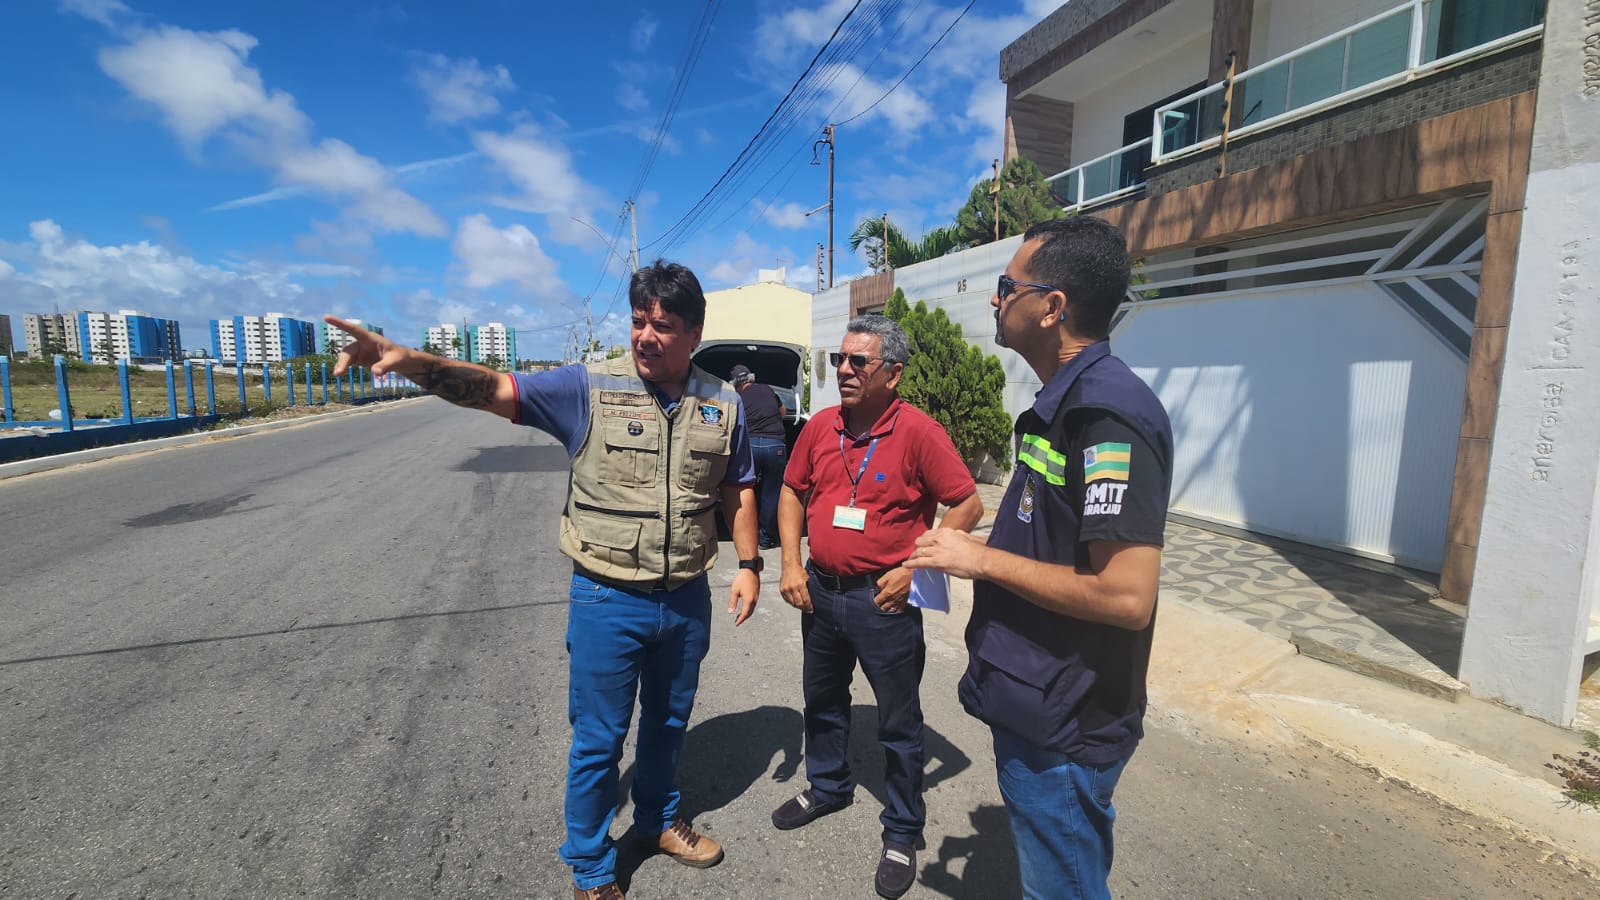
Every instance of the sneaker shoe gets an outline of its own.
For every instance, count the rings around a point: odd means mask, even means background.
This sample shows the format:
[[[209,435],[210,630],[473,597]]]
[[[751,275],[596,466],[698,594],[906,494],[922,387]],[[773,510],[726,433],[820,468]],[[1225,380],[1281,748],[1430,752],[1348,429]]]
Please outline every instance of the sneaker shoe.
[[[838,801],[824,802],[819,801],[811,789],[807,788],[799,794],[787,801],[772,813],[772,821],[775,827],[781,830],[789,830],[801,827],[823,816],[845,808],[853,803],[853,798],[849,797]]]
[[[676,819],[670,827],[654,838],[641,834],[640,839],[647,849],[653,849],[672,857],[682,864],[697,868],[710,868],[724,859],[724,851],[717,841],[695,831],[684,820]]]
[[[594,888],[584,889],[574,887],[574,900],[625,900],[624,894],[616,882],[612,881]]]
[[[915,852],[910,846],[885,839],[875,879],[875,889],[879,896],[891,900],[895,900],[905,894],[916,880]]]

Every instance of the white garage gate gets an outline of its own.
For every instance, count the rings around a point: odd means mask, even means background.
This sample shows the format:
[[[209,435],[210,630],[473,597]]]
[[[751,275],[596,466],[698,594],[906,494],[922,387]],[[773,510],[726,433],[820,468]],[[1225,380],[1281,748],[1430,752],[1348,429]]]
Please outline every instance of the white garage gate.
[[[1176,433],[1173,512],[1436,572],[1441,565],[1464,392],[1465,364],[1476,300],[1487,205],[1482,197],[1467,197],[1438,205],[1150,260],[1139,270],[1146,280],[1113,327],[1113,349],[1153,386],[1169,410]]]

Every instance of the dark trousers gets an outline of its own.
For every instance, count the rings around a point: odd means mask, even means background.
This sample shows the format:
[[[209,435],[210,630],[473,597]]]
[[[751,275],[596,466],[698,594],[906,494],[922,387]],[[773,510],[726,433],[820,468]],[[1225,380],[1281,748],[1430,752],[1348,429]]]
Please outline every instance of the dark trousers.
[[[759,542],[762,547],[776,546],[779,542],[777,518],[778,503],[787,461],[785,442],[782,438],[762,437],[751,437],[750,441],[757,478],[756,486],[759,530]]]
[[[878,739],[884,750],[886,806],[880,816],[884,838],[914,845],[924,829],[925,809],[922,797],[924,758],[923,717],[920,701],[920,682],[926,661],[921,610],[913,607],[892,615],[881,611],[871,602],[876,589],[869,587],[839,593],[824,589],[814,575],[808,585],[814,612],[802,615],[804,712],[807,774],[811,789],[820,801],[829,802],[852,796],[854,785],[848,761],[852,677],[858,660],[873,690],[878,710]]]

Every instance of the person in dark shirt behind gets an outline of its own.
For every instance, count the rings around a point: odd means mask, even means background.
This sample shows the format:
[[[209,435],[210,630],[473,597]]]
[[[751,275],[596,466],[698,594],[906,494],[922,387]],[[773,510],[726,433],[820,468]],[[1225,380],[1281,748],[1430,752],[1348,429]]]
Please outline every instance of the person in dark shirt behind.
[[[778,546],[777,509],[786,463],[786,437],[784,425],[787,409],[770,386],[757,383],[752,371],[742,364],[732,367],[729,381],[738,389],[746,415],[746,424],[757,475],[757,493],[760,549],[770,549]]]

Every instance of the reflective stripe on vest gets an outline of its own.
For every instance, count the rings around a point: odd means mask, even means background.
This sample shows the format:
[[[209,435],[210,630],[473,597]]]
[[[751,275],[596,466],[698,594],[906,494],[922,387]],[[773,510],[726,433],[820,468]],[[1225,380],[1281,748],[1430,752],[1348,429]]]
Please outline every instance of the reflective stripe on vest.
[[[1019,452],[1019,459],[1030,468],[1044,476],[1047,483],[1054,485],[1066,485],[1066,456],[1053,449],[1048,441],[1041,437],[1026,433],[1022,439],[1022,446]]]

